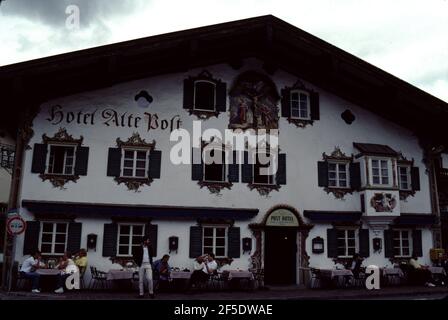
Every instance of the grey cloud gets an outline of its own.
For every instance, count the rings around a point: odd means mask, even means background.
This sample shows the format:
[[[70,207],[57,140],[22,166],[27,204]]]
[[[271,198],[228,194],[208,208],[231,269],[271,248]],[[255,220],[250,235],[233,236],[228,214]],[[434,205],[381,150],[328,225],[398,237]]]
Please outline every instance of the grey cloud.
[[[45,0],[7,0],[1,3],[0,9],[4,15],[11,16],[19,16],[54,27],[60,26],[64,27],[67,16],[66,11],[67,6],[72,5],[78,6],[80,11],[80,27],[87,27],[99,20],[104,19],[108,19],[117,15],[127,15],[140,8],[143,1],[135,0]]]

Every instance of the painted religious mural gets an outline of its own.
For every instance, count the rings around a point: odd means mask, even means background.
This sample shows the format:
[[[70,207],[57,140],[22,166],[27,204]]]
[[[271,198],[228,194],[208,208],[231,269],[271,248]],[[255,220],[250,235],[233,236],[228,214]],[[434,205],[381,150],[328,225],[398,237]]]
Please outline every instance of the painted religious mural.
[[[230,92],[230,121],[229,128],[234,129],[278,129],[278,111],[277,104],[280,98],[275,85],[270,78],[260,73],[252,71],[248,71],[238,76]]]

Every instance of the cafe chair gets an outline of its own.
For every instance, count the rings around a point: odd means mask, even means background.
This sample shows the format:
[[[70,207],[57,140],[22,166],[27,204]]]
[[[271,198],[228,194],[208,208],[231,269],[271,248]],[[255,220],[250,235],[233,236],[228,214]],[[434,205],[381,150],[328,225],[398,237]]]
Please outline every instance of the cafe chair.
[[[21,265],[19,265],[17,273],[16,289],[19,290],[31,290],[31,279],[27,278],[24,277],[20,271],[21,267]]]
[[[317,289],[321,288],[321,284],[322,280],[320,273],[320,270],[315,268],[310,268],[310,283],[309,285],[311,289]]]
[[[96,289],[100,288],[102,289],[106,289],[108,288],[107,281],[107,276],[106,272],[100,271],[98,271],[96,267],[91,266],[90,268],[91,274],[91,279],[89,284],[89,288],[92,289]]]

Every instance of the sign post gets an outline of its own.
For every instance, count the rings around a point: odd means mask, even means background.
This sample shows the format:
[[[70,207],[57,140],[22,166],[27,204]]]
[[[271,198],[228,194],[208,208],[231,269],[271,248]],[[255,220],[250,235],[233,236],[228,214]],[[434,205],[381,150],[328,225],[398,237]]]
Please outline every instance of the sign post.
[[[12,249],[9,263],[8,282],[7,290],[10,292],[12,287],[13,271],[14,263],[16,248],[16,236],[22,234],[26,229],[26,223],[24,219],[18,215],[16,211],[8,213],[8,218],[6,222],[6,229],[8,233],[12,236]]]

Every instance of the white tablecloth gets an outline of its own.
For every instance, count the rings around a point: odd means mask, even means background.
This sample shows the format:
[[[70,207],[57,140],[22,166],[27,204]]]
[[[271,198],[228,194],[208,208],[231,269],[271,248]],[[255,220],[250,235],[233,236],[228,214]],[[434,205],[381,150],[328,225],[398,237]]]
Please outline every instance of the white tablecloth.
[[[345,269],[338,270],[336,269],[326,270],[328,269],[320,269],[321,276],[322,275],[328,277],[332,279],[336,277],[349,276],[353,277],[353,274],[351,270]]]
[[[109,280],[129,280],[133,278],[133,275],[134,271],[130,270],[109,270],[107,273],[106,279]]]
[[[401,269],[399,268],[384,268],[382,269],[383,275],[388,276],[396,276],[403,277],[404,275]]]
[[[432,274],[440,274],[445,275],[445,271],[444,268],[440,267],[429,267],[428,270],[430,270]]]
[[[61,270],[57,269],[37,269],[37,271],[36,272],[41,275],[50,275],[54,276],[60,274],[61,274]]]
[[[246,279],[253,280],[254,278],[253,273],[249,271],[231,270],[227,270],[229,271],[224,271],[223,274],[228,280],[235,279]]]
[[[186,271],[172,271],[170,274],[170,278],[173,279],[187,279],[187,280],[191,278],[192,272]]]

